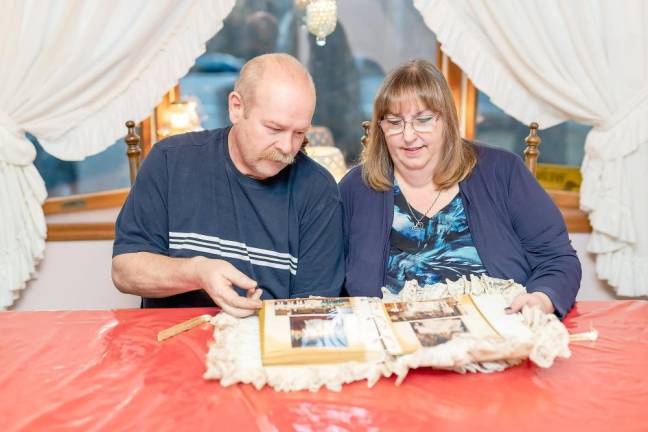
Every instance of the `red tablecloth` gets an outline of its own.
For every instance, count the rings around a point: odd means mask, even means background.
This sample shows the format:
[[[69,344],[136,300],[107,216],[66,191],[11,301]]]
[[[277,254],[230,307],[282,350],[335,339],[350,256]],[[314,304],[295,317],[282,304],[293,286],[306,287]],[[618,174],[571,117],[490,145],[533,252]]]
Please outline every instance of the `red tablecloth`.
[[[258,391],[248,384],[224,388],[217,381],[203,381],[204,359],[212,330],[207,324],[162,343],[156,343],[156,331],[202,313],[215,313],[216,309],[83,311],[67,312],[0,312],[0,431],[28,430],[108,430],[203,431],[212,430],[461,430],[526,431],[531,430],[648,431],[648,302],[622,301],[614,302],[580,302],[564,321],[571,332],[587,331],[591,322],[601,332],[598,342],[572,344],[572,358],[560,361],[546,371],[528,363],[499,373],[462,375],[450,372],[427,370],[412,371],[399,388],[392,379],[383,379],[371,390],[364,381],[345,386],[340,393],[323,390],[319,392],[277,393],[268,388]]]

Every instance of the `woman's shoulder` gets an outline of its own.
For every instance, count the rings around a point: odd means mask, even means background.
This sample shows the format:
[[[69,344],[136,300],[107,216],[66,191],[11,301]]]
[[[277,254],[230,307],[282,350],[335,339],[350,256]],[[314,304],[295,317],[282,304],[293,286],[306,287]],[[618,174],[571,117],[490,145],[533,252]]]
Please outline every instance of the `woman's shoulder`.
[[[343,193],[347,193],[356,191],[361,190],[367,188],[362,176],[362,165],[360,164],[351,168],[340,181],[339,184],[340,191]]]
[[[499,166],[516,164],[523,162],[520,156],[506,149],[498,147],[477,141],[470,141],[470,143],[475,149],[478,161],[478,165],[484,166],[493,166],[497,167]]]
[[[359,165],[352,168],[343,178],[339,183],[339,189],[344,207],[368,207],[373,208],[382,205],[385,192],[377,191],[368,186],[363,177],[363,166]]]
[[[496,178],[507,181],[512,177],[516,177],[524,167],[522,157],[508,150],[479,142],[471,142],[475,150],[477,161],[473,174],[479,173],[478,177],[487,179]],[[469,176],[475,178],[475,175]]]

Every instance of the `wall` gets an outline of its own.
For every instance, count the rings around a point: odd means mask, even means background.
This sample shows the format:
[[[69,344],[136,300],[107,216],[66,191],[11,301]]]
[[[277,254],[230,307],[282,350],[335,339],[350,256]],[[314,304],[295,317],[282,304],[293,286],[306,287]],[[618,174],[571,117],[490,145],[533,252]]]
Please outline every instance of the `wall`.
[[[93,309],[138,308],[140,303],[139,297],[122,294],[113,286],[110,274],[112,247],[112,241],[72,241],[70,242],[47,242],[45,256],[38,269],[38,278],[30,282],[13,309],[18,310]]]
[[[585,233],[572,233],[570,236],[573,246],[576,250],[582,266],[583,274],[581,282],[581,286],[576,300],[611,300],[617,298],[614,293],[614,289],[605,282],[596,278],[594,255],[587,252],[586,247],[590,235]]]

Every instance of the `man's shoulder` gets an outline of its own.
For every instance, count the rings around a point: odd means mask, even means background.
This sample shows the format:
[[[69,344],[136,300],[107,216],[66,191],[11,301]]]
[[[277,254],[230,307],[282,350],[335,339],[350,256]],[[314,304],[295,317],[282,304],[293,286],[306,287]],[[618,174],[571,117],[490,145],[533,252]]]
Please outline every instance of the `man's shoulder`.
[[[164,178],[168,181],[177,181],[179,176],[184,179],[199,179],[201,173],[214,169],[214,161],[218,160],[217,150],[221,139],[228,137],[225,129],[216,129],[175,135],[164,139],[154,145],[144,159],[137,178],[155,178],[157,182]]]
[[[309,157],[304,153],[299,153],[295,163],[295,177],[296,185],[302,190],[309,194],[320,192],[335,192],[337,195],[337,183],[329,171],[321,165]]]
[[[227,137],[227,128],[221,128],[223,129],[203,130],[204,131],[191,132],[175,135],[166,138],[154,145],[162,152],[168,155],[180,154],[183,152],[195,152],[210,145],[217,145],[223,142]]]

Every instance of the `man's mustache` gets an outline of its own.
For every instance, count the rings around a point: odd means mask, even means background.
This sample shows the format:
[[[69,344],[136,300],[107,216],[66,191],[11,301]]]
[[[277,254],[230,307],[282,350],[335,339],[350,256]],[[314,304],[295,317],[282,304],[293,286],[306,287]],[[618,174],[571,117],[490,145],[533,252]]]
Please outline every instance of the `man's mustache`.
[[[262,159],[278,162],[288,165],[294,163],[296,157],[288,153],[284,153],[276,149],[266,151],[262,155]]]

